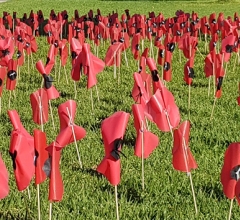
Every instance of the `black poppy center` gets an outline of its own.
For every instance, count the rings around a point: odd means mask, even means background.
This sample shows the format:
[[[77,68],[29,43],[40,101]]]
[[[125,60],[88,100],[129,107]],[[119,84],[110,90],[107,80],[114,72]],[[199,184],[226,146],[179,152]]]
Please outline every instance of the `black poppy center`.
[[[10,54],[10,51],[7,49],[2,51],[3,56],[6,56]]]
[[[193,68],[188,66],[187,68],[188,70],[188,77],[190,78],[194,78],[194,69]]]
[[[152,78],[152,79],[154,82],[158,82],[159,80],[158,74],[157,70],[155,70],[151,72]]]
[[[140,45],[138,44],[136,44],[136,50],[139,51],[140,49]]]
[[[233,52],[233,45],[226,45],[226,52],[229,53]]]
[[[230,174],[232,179],[235,179],[237,181],[240,177],[240,165],[235,166],[231,171]]]
[[[165,62],[164,65],[164,70],[167,71],[170,69],[170,63],[169,62]]]
[[[72,59],[75,59],[77,56],[76,52],[74,51],[72,51],[71,55]]]
[[[217,80],[217,90],[220,90],[222,85],[223,79],[223,77],[219,77]]]
[[[11,70],[7,72],[9,73],[7,75],[9,79],[13,81],[14,80],[15,80],[17,76],[17,72],[15,70]]]
[[[19,59],[22,55],[21,51],[18,50],[16,56],[17,54],[17,59]]]
[[[43,74],[44,80],[44,87],[47,89],[51,88],[53,80],[52,77],[45,74]]]

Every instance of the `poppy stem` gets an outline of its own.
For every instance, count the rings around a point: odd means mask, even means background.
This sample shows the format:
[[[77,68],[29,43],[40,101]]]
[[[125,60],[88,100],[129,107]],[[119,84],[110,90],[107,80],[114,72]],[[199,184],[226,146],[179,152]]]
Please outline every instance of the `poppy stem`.
[[[169,116],[167,111],[165,109],[165,113],[169,127],[172,137],[173,137],[173,136],[172,125],[171,127]]]
[[[33,72],[35,68],[34,69],[33,57],[32,52],[30,53],[31,57],[32,67]]]
[[[22,191],[25,204],[26,208],[26,219],[28,219],[27,216],[28,214],[30,218],[30,212],[28,206],[27,200],[25,194],[24,196],[24,191]],[[28,188],[27,187],[27,189],[28,189]]]
[[[29,185],[27,188],[28,195],[29,201],[31,199],[30,190],[29,189]]]
[[[189,174],[191,188],[193,197],[194,203],[196,214],[198,213],[196,200],[195,193],[192,180],[191,172],[188,165],[188,155],[187,150],[188,146],[186,145],[186,141],[184,135],[183,137],[183,143],[184,147],[183,145],[184,149],[183,150],[184,154],[184,158],[185,164],[187,170],[188,176]]]
[[[70,57],[71,55],[71,46],[69,42],[68,46],[69,44],[68,51]]]
[[[94,109],[93,102],[92,88],[90,88],[90,95],[92,108],[92,113]]]
[[[40,204],[40,186],[41,185],[37,184],[37,193],[38,207],[38,219],[40,220],[41,219],[41,215]]]
[[[97,84],[95,85],[96,89],[97,97],[99,102],[100,102],[98,89],[97,86]]]
[[[216,87],[215,89],[216,84],[215,79],[216,81],[215,68],[215,63],[213,63],[213,80],[214,94],[213,94],[215,97]]]
[[[49,100],[49,104],[51,116],[52,120],[53,128],[55,131],[55,127],[53,115],[52,111],[51,100]]]
[[[60,78],[61,70],[61,60],[60,58],[59,66],[58,79],[58,84],[60,82]]]
[[[39,105],[40,113],[39,111],[40,115],[40,118],[41,128],[42,133],[44,129],[43,128],[43,120],[42,109],[43,105],[42,107],[41,97],[39,95]]]
[[[127,68],[128,66],[129,68],[128,61],[126,52],[126,48],[124,51],[125,60]]]
[[[198,30],[200,42],[202,41],[201,36],[200,27]]]
[[[231,199],[230,207],[229,211],[228,220],[232,219],[231,218],[231,214],[233,205],[233,200],[235,199]]]
[[[56,79],[57,71],[57,60],[56,62],[57,57],[56,55],[55,63],[54,68],[55,66],[55,77]]]
[[[76,99],[77,95],[76,82],[75,80],[74,82],[74,88],[75,94],[74,98]]]
[[[82,163],[79,151],[77,144],[75,132],[74,130],[72,117],[69,111],[68,107],[66,108],[70,122],[71,127],[73,136],[76,149],[79,162],[80,166],[81,170],[82,168]]]
[[[53,219],[52,218],[52,203],[50,201],[49,206],[49,220]]]
[[[144,124],[142,119],[141,122],[141,146],[142,160],[142,188],[144,191]]]
[[[116,78],[116,52],[114,52],[114,78]]]
[[[11,91],[10,89],[9,102],[8,107],[10,110],[11,100]]]
[[[118,198],[117,189],[117,185],[115,185],[115,196],[116,208],[116,212],[117,220],[119,220],[119,216],[118,203]]]
[[[118,85],[120,85],[120,76],[121,62],[121,51],[119,50],[118,54],[119,52],[118,57],[119,61],[118,59],[119,63],[119,67],[118,78]]]
[[[205,39],[205,54],[207,50],[207,34],[204,35]]]
[[[210,92],[211,82],[211,77],[213,76],[209,76],[208,90],[208,98],[210,96]]]
[[[155,61],[157,64],[158,60],[158,47],[156,47],[156,52]]]
[[[212,109],[210,120],[212,120],[213,116],[213,114],[216,103],[217,98],[215,97]]]
[[[190,182],[192,191],[194,203],[196,214],[198,214],[197,206],[195,194],[193,185],[191,171],[189,177],[190,178]]]
[[[199,47],[195,47],[197,48],[197,50],[201,56],[204,61],[205,58],[204,57],[198,48]]]
[[[150,128],[148,124],[148,121],[145,115],[145,120],[148,132],[149,130],[150,132]]]
[[[67,84],[69,84],[69,83],[66,70],[66,65],[64,65],[64,71]]]
[[[28,57],[28,74],[30,74],[30,65],[29,54]]]
[[[188,85],[189,89],[188,96],[188,117],[190,121],[190,96],[191,92],[190,94],[191,86],[189,83],[189,87]]]

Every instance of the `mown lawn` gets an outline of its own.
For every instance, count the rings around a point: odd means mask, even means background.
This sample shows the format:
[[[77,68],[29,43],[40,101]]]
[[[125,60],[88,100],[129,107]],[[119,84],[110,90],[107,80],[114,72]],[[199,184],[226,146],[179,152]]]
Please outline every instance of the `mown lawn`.
[[[191,91],[191,130],[190,147],[199,167],[192,174],[199,212],[196,217],[189,179],[186,174],[175,171],[172,166],[172,138],[170,133],[160,132],[155,125],[151,123],[151,129],[160,139],[160,145],[145,162],[145,190],[143,191],[141,185],[141,160],[132,154],[136,136],[133,124],[133,117],[131,116],[125,136],[123,151],[127,158],[121,157],[121,182],[118,188],[119,197],[120,219],[227,219],[230,202],[223,194],[220,179],[220,174],[223,163],[224,152],[230,143],[239,141],[240,120],[240,110],[236,100],[238,95],[239,65],[233,70],[234,54],[227,69],[227,74],[224,80],[222,97],[217,101],[212,122],[210,118],[214,97],[212,86],[210,97],[208,97],[208,81],[205,77],[203,70],[204,60],[197,52],[194,66],[195,76]],[[114,189],[103,176],[96,173],[95,169],[105,155],[100,133],[101,121],[115,112],[121,110],[131,113],[131,106],[134,102],[131,96],[133,81],[132,74],[138,70],[136,61],[134,61],[130,49],[127,53],[129,64],[128,69],[123,58],[121,69],[121,83],[118,87],[118,82],[113,77],[113,67],[106,67],[104,71],[98,75],[98,86],[100,98],[100,102],[97,101],[96,90],[93,88],[94,111],[91,110],[90,92],[86,88],[86,78],[82,77],[77,86],[77,112],[75,123],[85,128],[87,132],[86,138],[78,142],[83,163],[83,169],[80,169],[77,159],[74,144],[69,145],[63,150],[61,162],[61,171],[64,183],[64,196],[61,202],[53,204],[53,219],[116,219],[115,210]],[[71,17],[75,9],[79,10],[80,15],[85,14],[91,9],[95,12],[99,8],[104,15],[117,10],[120,16],[126,8],[130,10],[130,14],[139,13],[147,14],[151,11],[157,13],[162,12],[165,17],[174,16],[176,10],[182,9],[187,12],[196,11],[200,16],[209,15],[213,12],[224,12],[225,17],[232,16],[237,8],[237,3],[166,2],[138,1],[76,1],[72,0],[48,1],[35,1],[12,0],[0,4],[0,11],[17,12],[17,17],[21,17],[25,11],[29,15],[31,8],[35,12],[41,8],[46,19],[52,9],[58,12],[66,9]],[[2,113],[0,117],[0,151],[9,171],[10,177],[10,194],[4,199],[0,201],[0,219],[37,219],[37,211],[36,188],[33,182],[30,186],[31,200],[27,199],[27,192],[18,192],[13,173],[12,162],[8,152],[12,127],[7,115],[9,92],[5,90],[2,97]],[[32,114],[29,95],[40,87],[42,78],[35,68],[28,74],[26,64],[21,70],[21,77],[16,90],[16,99],[12,95],[11,108],[17,110],[26,129],[32,134],[34,128],[39,128],[32,120]],[[178,49],[175,49],[173,57],[173,79],[167,86],[174,96],[180,111],[182,121],[188,119],[188,87],[183,80],[183,68],[185,61],[182,54],[182,61],[180,62]],[[55,79],[54,84],[63,96],[52,102],[55,124],[58,129],[59,125],[57,110],[58,105],[69,99],[74,99],[74,91],[73,80],[66,84],[64,75],[61,75],[60,82],[54,76],[54,69],[52,74]],[[40,186],[41,196],[42,219],[48,219],[48,179]],[[39,49],[33,56],[34,64],[41,58],[45,63],[48,46],[45,36],[37,38]],[[44,126],[48,139],[48,143],[53,142],[59,130],[53,130],[51,120]],[[240,215],[238,205],[235,201],[232,212],[232,219],[239,219]],[[107,47],[100,46],[99,58],[104,59]],[[199,49],[205,57],[204,42],[199,42]],[[70,78],[71,63],[69,58],[67,69]],[[146,41],[145,46],[149,45]]]

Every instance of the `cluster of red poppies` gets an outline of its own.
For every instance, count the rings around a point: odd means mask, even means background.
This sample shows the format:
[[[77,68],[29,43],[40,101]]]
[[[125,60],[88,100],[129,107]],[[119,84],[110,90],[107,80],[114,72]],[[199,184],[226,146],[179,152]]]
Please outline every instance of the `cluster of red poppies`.
[[[224,63],[228,62],[233,51],[239,54],[239,31],[240,27],[239,16],[235,13],[233,21],[229,16],[226,20],[221,12],[217,18],[215,12],[208,17],[199,18],[197,13],[193,12],[191,15],[182,11],[177,11],[175,17],[165,18],[161,13],[156,16],[154,12],[149,13],[149,16],[137,14],[131,16],[128,9],[119,19],[118,13],[113,13],[103,17],[99,9],[95,17],[91,9],[88,14],[80,17],[76,9],[71,22],[66,10],[57,14],[52,10],[46,23],[40,10],[36,15],[32,10],[28,18],[26,14],[20,19],[5,12],[0,20],[0,98],[2,92],[4,81],[7,74],[6,88],[13,91],[16,87],[17,69],[24,64],[26,52],[28,59],[37,51],[36,37],[42,34],[40,26],[44,29],[49,45],[49,50],[45,64],[41,59],[36,64],[36,68],[43,77],[44,81],[44,88],[38,90],[31,94],[30,98],[33,112],[33,119],[35,123],[42,125],[48,121],[48,105],[51,100],[59,97],[59,92],[52,84],[53,80],[50,74],[56,62],[56,55],[60,56],[60,66],[65,67],[69,53],[72,59],[72,65],[71,76],[74,81],[79,81],[82,72],[87,76],[87,89],[91,88],[97,84],[97,74],[103,71],[105,66],[120,67],[122,54],[131,46],[131,51],[134,59],[139,61],[139,71],[134,74],[134,86],[132,90],[132,95],[135,102],[132,108],[137,136],[135,146],[135,155],[146,159],[158,145],[159,141],[158,137],[149,130],[147,121],[149,120],[155,123],[162,132],[171,132],[174,139],[173,156],[173,165],[175,169],[188,173],[198,167],[189,149],[189,143],[190,122],[186,121],[179,125],[180,121],[180,113],[172,94],[163,83],[172,81],[172,58],[176,45],[182,51],[187,61],[184,67],[184,80],[190,87],[194,77],[194,63],[195,55],[198,50],[198,37],[205,36],[205,49],[210,35],[209,52],[206,58],[204,70],[207,77],[213,76],[216,84],[216,98],[221,97],[221,87],[225,72]],[[83,138],[86,133],[84,129],[75,125],[73,121],[76,111],[76,104],[72,99],[59,106],[58,110],[60,122],[60,133],[51,145],[47,146],[45,132],[37,130],[34,131],[34,138],[25,130],[21,123],[17,112],[13,110],[8,112],[14,128],[11,135],[10,149],[17,186],[20,191],[26,189],[35,174],[35,184],[41,184],[49,175],[49,201],[61,201],[63,193],[63,185],[59,169],[60,151],[67,145]],[[129,113],[118,111],[102,122],[101,128],[105,151],[105,157],[97,168],[97,171],[105,175],[112,185],[118,185],[120,181],[120,156],[123,138],[129,117]],[[228,158],[231,153],[226,153],[222,176],[224,192],[230,199],[239,194],[239,190],[234,194],[232,189],[239,178],[239,163],[237,159],[230,163]],[[8,173],[1,158],[0,163],[0,198],[4,198],[8,193]],[[87,39],[93,41],[96,49],[104,42],[110,42],[104,62],[91,52]],[[150,48],[144,48],[144,39],[150,41]],[[162,76],[159,75],[157,64],[162,67]],[[153,44],[157,51],[157,56],[154,56]],[[238,147],[230,148],[227,150],[233,152]],[[147,66],[152,74],[147,73]],[[69,44],[69,52],[66,45]],[[15,48],[18,52],[14,54]],[[221,43],[221,48],[217,47]]]

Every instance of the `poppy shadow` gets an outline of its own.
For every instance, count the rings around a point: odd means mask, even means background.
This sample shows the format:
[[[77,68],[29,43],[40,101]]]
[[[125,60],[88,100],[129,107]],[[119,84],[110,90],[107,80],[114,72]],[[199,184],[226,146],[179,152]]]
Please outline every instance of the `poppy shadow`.
[[[223,191],[215,184],[213,185],[209,184],[205,186],[204,190],[204,194],[206,194],[206,196],[211,198],[216,199],[219,201],[223,200],[224,199],[225,201],[225,197]]]
[[[83,172],[89,174],[94,177],[97,177],[99,179],[103,177],[101,176],[104,176],[95,170],[91,168],[86,168],[88,169],[84,169]]]
[[[132,148],[130,149],[134,148],[136,139],[137,138],[131,137],[126,138],[125,136],[123,144],[124,147]]]
[[[127,192],[125,188],[123,193],[120,189],[119,192],[119,196],[120,200],[121,198],[122,193],[123,195],[125,194],[127,201],[127,202],[136,203],[138,204],[143,203],[143,196],[140,194],[139,193],[135,188],[131,187],[127,188]],[[143,186],[138,185],[137,187],[140,189]]]
[[[193,82],[191,86],[193,87],[191,88],[208,88],[208,84],[204,82],[200,81],[196,82]]]
[[[72,98],[72,94],[64,92],[60,92],[60,97],[63,98]]]

